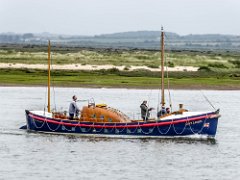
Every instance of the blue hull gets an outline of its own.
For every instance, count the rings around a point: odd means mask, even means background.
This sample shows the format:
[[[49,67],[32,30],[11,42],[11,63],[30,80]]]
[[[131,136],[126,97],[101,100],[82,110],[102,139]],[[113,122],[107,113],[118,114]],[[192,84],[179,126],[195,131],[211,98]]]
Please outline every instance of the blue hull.
[[[164,121],[144,122],[118,123],[103,123],[81,122],[72,121],[67,120],[63,120],[48,118],[42,116],[36,115],[26,110],[27,129],[31,131],[44,132],[48,133],[63,134],[69,134],[90,135],[111,137],[112,136],[140,138],[140,137],[145,138],[151,137],[155,138],[162,137],[182,137],[194,135],[203,135],[209,137],[214,137],[216,134],[217,127],[219,115],[214,112],[208,114],[195,116],[190,117]]]

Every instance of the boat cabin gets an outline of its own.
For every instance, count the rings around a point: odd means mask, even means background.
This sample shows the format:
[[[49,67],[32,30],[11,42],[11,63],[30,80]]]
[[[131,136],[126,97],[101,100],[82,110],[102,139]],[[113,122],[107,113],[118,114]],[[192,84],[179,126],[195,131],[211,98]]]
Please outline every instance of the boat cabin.
[[[105,104],[96,104],[98,105],[92,104],[88,104],[88,106],[83,106],[82,110],[81,111],[80,118],[76,118],[73,120],[77,120],[89,122],[105,122],[122,123],[131,122],[130,118],[127,115],[116,109],[109,107]],[[65,111],[64,113],[58,112],[53,112],[53,118],[60,119],[68,119],[67,112]]]
[[[82,109],[80,119],[81,121],[100,122],[115,122],[113,123],[120,122],[131,122],[130,118],[126,115],[120,111],[116,109],[109,107],[105,104],[97,104],[96,106],[92,105],[84,106]]]

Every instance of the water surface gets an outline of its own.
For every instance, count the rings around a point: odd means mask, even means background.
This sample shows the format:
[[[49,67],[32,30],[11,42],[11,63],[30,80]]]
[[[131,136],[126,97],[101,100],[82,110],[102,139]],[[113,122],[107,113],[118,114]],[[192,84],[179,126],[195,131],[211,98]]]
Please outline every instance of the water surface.
[[[220,118],[219,125],[215,141],[190,139],[160,139],[156,140],[124,139],[92,138],[58,135],[52,135],[36,133],[28,133],[23,130],[19,130],[19,127],[25,124],[25,117],[24,110],[27,109],[43,110],[46,105],[46,88],[40,87],[0,87],[0,161],[0,179],[113,179],[207,179],[238,179],[240,175],[239,169],[240,165],[240,133],[239,129],[240,125],[240,115],[239,111],[240,91],[195,91],[177,90],[171,91],[173,105],[176,109],[179,103],[184,103],[185,108],[193,111],[198,110],[214,110],[202,95],[204,94],[216,108],[220,108],[222,117]],[[158,100],[158,90],[101,89],[67,88],[55,88],[52,93],[55,98],[52,98],[52,107],[61,110],[67,109],[73,94],[77,95],[79,99],[89,99],[93,97],[96,103],[105,103],[122,111],[127,113],[131,118],[138,118],[140,110],[139,106],[143,100],[148,100],[150,106],[157,108]],[[80,102],[79,106],[85,105],[85,102]]]

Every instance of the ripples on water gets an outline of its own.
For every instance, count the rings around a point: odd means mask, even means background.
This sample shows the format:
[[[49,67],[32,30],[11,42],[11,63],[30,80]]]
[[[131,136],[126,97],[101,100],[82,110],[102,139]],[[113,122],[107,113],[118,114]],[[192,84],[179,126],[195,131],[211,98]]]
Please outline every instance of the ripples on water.
[[[240,97],[240,91],[204,91],[204,93],[216,107],[221,109],[221,115],[216,140],[186,139],[149,139],[151,140],[129,139],[88,138],[75,136],[54,135],[35,133],[28,133],[17,128],[25,124],[24,109],[43,109],[45,102],[45,88],[0,87],[0,99],[1,97],[0,110],[1,123],[0,130],[0,179],[116,179],[208,179],[238,179],[240,175],[239,171],[240,163],[240,145],[239,141],[240,135],[238,128],[240,127],[239,103]],[[158,90],[141,90],[107,89],[55,88],[55,99],[58,109],[67,109],[72,95],[74,94],[78,95],[79,99],[94,97],[97,103],[106,103],[121,110],[131,116],[138,117],[139,105],[143,99],[149,100],[150,106],[156,107],[158,95]],[[197,110],[212,110],[211,106],[208,104],[199,91],[172,91],[172,96],[173,102],[184,102],[186,109]],[[173,105],[177,108],[177,103]]]

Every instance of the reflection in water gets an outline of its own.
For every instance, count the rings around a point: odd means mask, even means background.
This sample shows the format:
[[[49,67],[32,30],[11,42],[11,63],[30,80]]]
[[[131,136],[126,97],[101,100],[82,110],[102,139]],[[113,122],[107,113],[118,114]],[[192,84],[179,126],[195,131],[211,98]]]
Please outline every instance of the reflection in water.
[[[217,140],[216,139],[206,138],[208,139],[202,138],[184,138],[180,137],[182,138],[177,138],[161,139],[157,139],[156,142],[163,143],[170,142],[178,144],[185,144],[183,143],[190,144],[196,144],[200,143],[202,144],[213,145],[217,144]]]
[[[133,137],[127,138],[120,136],[122,137],[113,137],[115,138],[109,137],[100,137],[94,136],[88,135],[90,136],[71,135],[67,134],[68,135],[60,134],[52,134],[37,132],[32,131],[27,134],[29,135],[34,134],[32,135],[39,136],[37,135],[50,138],[64,137],[65,138],[71,142],[85,141],[92,142],[114,142],[118,141],[131,142],[136,142],[147,143],[151,141],[153,141],[159,143],[169,143],[169,142],[178,144],[179,143],[183,143],[190,144],[199,143],[213,145],[217,144],[217,140],[216,139],[199,136],[191,137],[173,137],[149,138],[143,138]],[[8,132],[9,135],[23,135],[22,133],[17,133],[19,134],[14,133],[10,133]],[[4,134],[5,134],[7,133],[6,132],[1,132]],[[25,133],[23,134],[26,135]]]
[[[193,144],[196,143],[210,144],[213,145],[217,143],[217,140],[212,138],[202,137],[201,136],[197,137],[171,137],[151,138],[144,138],[132,137],[128,138],[118,137],[111,138],[113,137],[98,137],[89,135],[89,136],[72,135],[66,134],[68,135],[60,134],[50,134],[46,133],[38,132],[23,130],[9,129],[5,130],[1,129],[0,134],[6,135],[10,135],[21,136],[21,135],[26,136],[33,136],[37,137],[38,136],[47,138],[51,139],[52,138],[64,137],[65,138],[71,142],[85,141],[94,142],[98,142],[103,141],[107,142],[116,141],[122,141],[147,143],[150,141],[154,141],[158,143],[169,143],[169,142],[178,144],[179,143]]]
[[[137,142],[144,143],[148,143],[152,141],[158,143],[169,143],[169,142],[178,144],[179,143],[184,143],[189,144],[200,143],[205,144],[214,145],[218,142],[217,141],[216,139],[196,138],[174,138],[173,137],[169,138],[142,138],[140,139],[136,137],[137,138],[117,138],[99,137],[90,137],[86,136],[80,137],[81,136],[61,135],[64,136],[71,141],[75,142],[79,141],[83,141],[96,142],[117,142],[115,141],[122,142],[130,142],[139,143]]]

